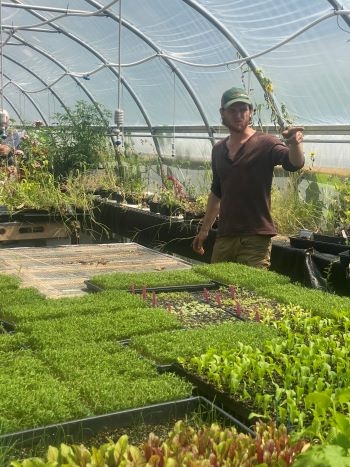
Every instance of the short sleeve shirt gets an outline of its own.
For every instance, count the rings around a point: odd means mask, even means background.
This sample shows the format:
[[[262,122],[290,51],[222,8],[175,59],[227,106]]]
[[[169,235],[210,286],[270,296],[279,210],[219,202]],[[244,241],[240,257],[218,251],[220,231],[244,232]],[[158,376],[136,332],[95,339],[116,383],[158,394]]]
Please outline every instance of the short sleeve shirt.
[[[291,164],[288,157],[288,148],[277,136],[256,132],[243,144],[236,154],[233,161],[228,157],[227,138],[217,143],[212,149],[212,170],[213,176],[211,191],[221,200],[219,213],[218,236],[240,235],[276,235],[277,232],[270,213],[271,201],[271,190],[274,171],[274,167],[280,165],[287,171],[297,171],[301,167],[296,167]]]

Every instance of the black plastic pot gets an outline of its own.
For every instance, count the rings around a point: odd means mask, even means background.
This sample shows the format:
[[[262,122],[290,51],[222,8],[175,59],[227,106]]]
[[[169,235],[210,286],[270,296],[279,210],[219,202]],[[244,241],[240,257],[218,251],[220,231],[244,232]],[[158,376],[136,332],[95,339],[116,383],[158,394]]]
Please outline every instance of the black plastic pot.
[[[189,211],[185,211],[183,215],[184,216],[184,220],[192,222],[200,222],[203,218],[205,213],[197,213]]]
[[[306,249],[313,248],[318,251],[322,253],[327,253],[336,255],[348,249],[347,245],[335,242],[324,242],[297,237],[291,236],[290,239],[290,246],[295,248]],[[338,238],[337,236],[332,238]]]
[[[313,235],[313,240],[317,242],[332,243],[343,245],[347,244],[346,243],[346,239],[343,237],[326,235],[315,233]]]
[[[170,217],[172,216],[176,216],[180,214],[181,214],[182,210],[180,206],[176,205],[170,205],[160,204],[159,209],[159,213],[162,215]]]
[[[208,237],[205,243],[205,254],[202,256],[195,253],[192,248],[192,241],[198,230],[198,222],[185,221],[180,217],[171,217],[162,215],[143,210],[136,207],[107,202],[98,203],[98,209],[96,213],[96,219],[115,233],[147,247],[151,248],[155,247],[159,248],[159,243],[163,244],[162,251],[179,255],[183,257],[206,263],[210,262],[211,255],[216,236],[216,231],[214,228],[210,230]]]
[[[173,420],[181,419],[192,414],[198,413],[203,420],[213,421],[217,421],[228,426],[236,426],[238,430],[253,434],[255,433],[232,416],[206,398],[197,396],[179,400],[162,403],[91,417],[47,426],[13,433],[0,436],[0,446],[16,446],[16,448],[28,446],[34,446],[40,443],[56,445],[63,441],[66,443],[81,443],[98,434],[119,427],[125,428],[143,424],[158,424],[167,422]]]
[[[350,262],[350,250],[346,250],[338,254],[340,261],[341,267],[342,265],[345,269],[346,268],[349,266]]]
[[[24,222],[29,222],[33,223],[40,222],[51,222],[49,221],[53,219],[54,213],[44,209],[25,209],[21,211],[18,211],[14,217],[19,221]]]
[[[111,190],[103,189],[99,189],[97,192],[97,194],[103,198],[108,198],[110,197],[112,193]]]
[[[112,200],[117,201],[117,203],[122,203],[124,201],[124,197],[122,193],[118,192],[112,192],[111,197]]]
[[[151,213],[159,213],[160,211],[160,203],[158,202],[153,201],[149,201],[148,204],[149,208]]]
[[[125,199],[126,203],[132,205],[139,205],[141,200],[139,196],[132,194],[127,194],[125,197]]]
[[[7,206],[5,205],[0,205],[0,222],[9,222],[12,218],[11,214],[8,210]]]

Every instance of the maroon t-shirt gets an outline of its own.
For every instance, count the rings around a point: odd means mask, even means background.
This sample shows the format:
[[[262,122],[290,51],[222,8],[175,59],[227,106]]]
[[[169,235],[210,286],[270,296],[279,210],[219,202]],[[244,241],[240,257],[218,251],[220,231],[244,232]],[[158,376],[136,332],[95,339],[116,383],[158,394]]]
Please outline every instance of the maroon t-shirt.
[[[287,171],[297,171],[302,167],[294,167],[290,162],[288,156],[288,147],[279,139],[275,136],[259,132],[255,132],[239,149],[232,162],[229,158],[226,144],[227,138],[217,143],[212,149],[212,166],[213,178],[211,190],[215,195],[221,199],[219,217],[218,231],[217,236],[238,235],[276,235],[277,232],[270,214],[272,181],[275,166],[280,165]]]

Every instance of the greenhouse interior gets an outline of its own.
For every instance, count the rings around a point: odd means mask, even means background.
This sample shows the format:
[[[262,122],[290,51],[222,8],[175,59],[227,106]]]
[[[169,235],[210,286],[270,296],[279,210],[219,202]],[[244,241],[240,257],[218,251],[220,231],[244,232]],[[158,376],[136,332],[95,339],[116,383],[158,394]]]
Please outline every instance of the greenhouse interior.
[[[350,0],[147,0],[9,0],[0,2],[0,467],[84,466],[303,466],[342,467],[350,464],[350,91],[349,82]]]

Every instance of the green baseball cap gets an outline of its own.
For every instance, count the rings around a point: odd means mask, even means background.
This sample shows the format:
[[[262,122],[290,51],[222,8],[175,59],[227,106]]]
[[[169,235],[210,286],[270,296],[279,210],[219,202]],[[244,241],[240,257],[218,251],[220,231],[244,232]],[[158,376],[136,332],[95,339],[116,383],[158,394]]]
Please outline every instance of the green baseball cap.
[[[252,105],[252,102],[245,89],[233,87],[224,92],[221,99],[221,107],[225,109],[226,109],[231,105],[236,102],[243,102]]]

